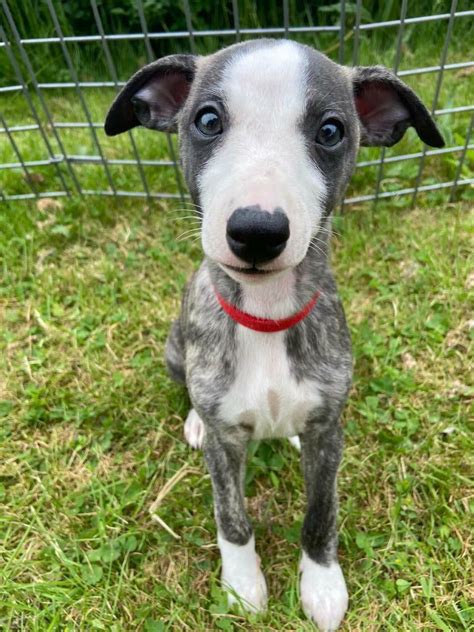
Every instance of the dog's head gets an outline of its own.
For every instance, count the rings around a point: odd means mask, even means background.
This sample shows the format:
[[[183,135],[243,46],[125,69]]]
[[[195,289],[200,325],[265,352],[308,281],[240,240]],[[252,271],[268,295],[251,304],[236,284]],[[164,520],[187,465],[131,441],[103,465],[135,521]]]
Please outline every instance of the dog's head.
[[[443,147],[443,140],[429,113],[413,91],[388,70],[380,66],[349,68],[340,66],[313,49],[287,40],[256,40],[232,46],[210,56],[172,55],[145,66],[130,79],[111,107],[105,125],[106,134],[115,135],[139,125],[161,131],[179,131],[184,172],[191,195],[203,212],[202,239],[204,252],[240,282],[258,275],[292,268],[302,261],[325,219],[342,196],[353,170],[359,145],[390,146],[400,140],[409,126],[413,126],[423,142],[436,147]]]

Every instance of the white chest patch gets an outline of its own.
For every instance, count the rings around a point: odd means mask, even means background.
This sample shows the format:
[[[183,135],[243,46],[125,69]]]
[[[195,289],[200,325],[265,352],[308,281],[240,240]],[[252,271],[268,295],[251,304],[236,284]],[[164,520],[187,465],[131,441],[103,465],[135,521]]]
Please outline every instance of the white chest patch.
[[[321,398],[315,383],[304,380],[298,383],[291,373],[285,342],[285,332],[267,334],[253,331],[238,325],[236,334],[237,346],[237,357],[236,378],[231,388],[221,402],[220,413],[225,422],[231,424],[241,424],[253,428],[253,439],[293,436],[303,431],[305,423],[311,411],[321,403]]]

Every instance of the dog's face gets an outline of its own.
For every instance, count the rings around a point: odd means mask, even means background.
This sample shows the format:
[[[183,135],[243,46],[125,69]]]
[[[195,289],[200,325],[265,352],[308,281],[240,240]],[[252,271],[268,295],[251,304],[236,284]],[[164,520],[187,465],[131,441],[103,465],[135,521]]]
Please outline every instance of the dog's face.
[[[202,240],[205,253],[232,273],[239,269],[281,270],[294,267],[303,259],[326,209],[334,204],[334,199],[345,186],[352,171],[359,139],[359,130],[350,82],[344,69],[312,50],[287,41],[257,42],[248,46],[226,49],[214,57],[198,61],[196,79],[182,113],[180,124],[182,155],[187,181],[203,212]],[[255,238],[255,248],[249,247],[251,236],[247,237],[246,226],[249,232],[266,233],[267,241]]]
[[[442,147],[443,141],[427,110],[412,91],[388,71],[380,67],[350,69],[336,64],[315,50],[287,40],[256,40],[227,48],[206,58],[180,55],[165,58],[147,66],[132,77],[112,106],[106,122],[106,133],[116,134],[140,124],[162,131],[174,131],[178,126],[184,172],[191,195],[202,211],[202,242],[205,253],[239,281],[292,268],[302,261],[325,219],[342,196],[353,170],[359,144],[390,146],[400,139],[409,125],[414,126],[423,142]]]

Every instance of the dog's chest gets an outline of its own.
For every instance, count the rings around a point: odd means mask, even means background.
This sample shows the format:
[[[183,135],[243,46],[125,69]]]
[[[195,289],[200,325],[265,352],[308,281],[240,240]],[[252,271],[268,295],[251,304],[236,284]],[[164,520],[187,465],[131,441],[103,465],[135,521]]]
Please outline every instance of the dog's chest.
[[[253,331],[239,326],[236,333],[237,350],[235,379],[231,387],[221,400],[220,415],[224,422],[232,425],[241,424],[251,430],[253,439],[290,436],[295,435],[302,431],[309,415],[321,402],[317,384],[308,380],[297,381],[291,372],[285,342],[285,332],[267,334]]]

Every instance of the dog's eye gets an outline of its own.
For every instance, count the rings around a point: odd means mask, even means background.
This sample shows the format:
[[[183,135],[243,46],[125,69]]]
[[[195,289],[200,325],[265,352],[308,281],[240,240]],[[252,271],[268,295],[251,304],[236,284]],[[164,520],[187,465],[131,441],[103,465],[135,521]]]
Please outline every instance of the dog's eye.
[[[343,125],[339,121],[334,119],[330,119],[323,124],[319,130],[316,137],[316,142],[321,145],[328,147],[332,147],[338,144],[342,139],[344,135],[344,130]]]
[[[219,115],[215,109],[209,107],[204,109],[199,112],[195,121],[195,125],[200,132],[206,136],[216,136],[222,133],[223,129],[222,122]]]

